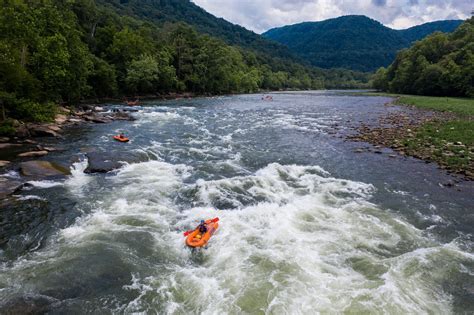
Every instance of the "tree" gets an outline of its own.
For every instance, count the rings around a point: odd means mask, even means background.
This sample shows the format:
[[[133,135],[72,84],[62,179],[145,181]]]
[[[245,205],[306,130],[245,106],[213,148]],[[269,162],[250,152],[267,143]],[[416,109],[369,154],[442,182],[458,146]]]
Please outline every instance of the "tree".
[[[127,75],[125,80],[128,90],[133,93],[148,93],[153,92],[157,90],[157,84],[159,80],[159,67],[158,63],[152,56],[148,55],[143,55],[137,60],[132,61],[129,65],[127,69]]]

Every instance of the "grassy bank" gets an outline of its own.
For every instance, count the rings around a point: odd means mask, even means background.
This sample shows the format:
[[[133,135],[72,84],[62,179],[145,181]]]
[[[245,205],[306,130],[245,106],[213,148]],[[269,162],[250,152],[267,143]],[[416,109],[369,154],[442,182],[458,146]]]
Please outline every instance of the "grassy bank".
[[[367,93],[364,95],[381,96],[386,96],[397,97],[395,104],[412,106],[420,109],[443,113],[443,115],[433,115],[433,117],[427,120],[420,121],[416,127],[410,126],[407,132],[399,132],[400,138],[394,140],[394,145],[402,145],[401,150],[408,155],[414,156],[426,160],[435,161],[443,167],[454,172],[464,174],[469,178],[474,179],[474,99],[470,98],[436,97],[400,95],[381,93]]]
[[[439,97],[418,96],[402,95],[396,95],[398,98],[396,102],[397,104],[408,105],[414,106],[418,108],[432,110],[437,111],[450,112],[455,114],[462,118],[472,119],[474,116],[474,99],[470,98]]]

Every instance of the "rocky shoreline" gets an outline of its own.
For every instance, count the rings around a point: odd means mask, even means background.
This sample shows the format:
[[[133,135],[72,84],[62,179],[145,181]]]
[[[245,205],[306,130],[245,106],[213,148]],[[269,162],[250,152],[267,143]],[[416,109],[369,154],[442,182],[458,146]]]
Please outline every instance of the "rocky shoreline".
[[[382,153],[381,148],[389,148],[402,156],[409,156],[420,159],[428,163],[433,162],[437,163],[440,168],[445,170],[452,174],[460,175],[467,180],[474,180],[474,160],[470,157],[474,155],[474,147],[470,147],[460,142],[453,142],[443,141],[441,146],[433,144],[417,137],[417,133],[427,124],[436,124],[456,120],[456,115],[452,113],[419,109],[409,105],[409,112],[393,112],[381,117],[375,125],[369,125],[362,122],[356,129],[356,134],[348,136],[349,141],[364,142],[374,145],[376,150],[371,150],[375,153]],[[449,157],[459,154],[460,151],[461,157],[466,157],[471,161],[467,167],[454,167],[436,156]],[[368,151],[367,147],[354,150],[355,153],[360,153]],[[386,106],[393,106],[397,102],[397,98],[391,102],[384,105]],[[392,154],[391,157],[396,157],[396,154]],[[454,151],[452,149],[463,149]]]
[[[84,124],[101,124],[119,120],[128,121],[132,121],[135,119],[128,113],[134,109],[110,110],[106,110],[101,106],[85,105],[79,108],[71,109],[60,107],[59,112],[56,116],[54,122],[39,124],[15,122],[16,133],[11,137],[0,137],[0,170],[9,170],[14,164],[16,172],[17,170],[22,178],[11,178],[0,175],[0,197],[3,199],[19,191],[31,180],[37,180],[62,177],[70,175],[69,169],[53,162],[34,159],[47,156],[51,152],[58,151],[62,149],[49,145],[45,145],[41,143],[46,138],[55,138],[59,140],[63,138],[62,132],[69,127]],[[91,173],[96,172],[106,172],[118,167],[117,161],[111,165],[103,165],[114,158],[105,154],[101,156],[96,154],[87,171]],[[23,161],[23,159],[31,158],[34,160]],[[14,163],[19,160],[19,163]]]

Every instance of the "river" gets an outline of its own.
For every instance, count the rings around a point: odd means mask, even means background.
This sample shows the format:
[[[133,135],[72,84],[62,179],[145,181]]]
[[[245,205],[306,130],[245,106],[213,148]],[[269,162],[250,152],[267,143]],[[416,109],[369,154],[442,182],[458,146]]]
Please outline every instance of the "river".
[[[273,101],[261,101],[262,94],[145,102],[134,115],[137,121],[75,127],[68,130],[60,151],[47,158],[62,161],[73,158],[72,175],[65,180],[31,182],[32,187],[20,193],[21,205],[0,211],[0,223],[9,230],[9,241],[0,248],[0,313],[25,311],[58,313],[265,314],[361,313],[422,314],[468,313],[474,311],[474,183],[464,181],[456,187],[442,186],[452,178],[434,165],[410,158],[370,153],[354,153],[355,149],[365,145],[344,139],[359,122],[374,122],[387,112],[407,110],[397,106],[384,106],[390,99],[382,97],[367,97],[324,91],[312,92],[273,93]],[[84,153],[92,150],[146,156],[142,163],[126,163],[117,171],[106,174],[83,174],[87,163]],[[197,225],[199,219],[220,217],[220,228],[205,250],[192,252],[184,246],[183,232]],[[122,131],[133,139],[127,144],[114,142],[110,136]],[[18,176],[12,171],[5,176]],[[122,108],[111,103],[110,108]]]

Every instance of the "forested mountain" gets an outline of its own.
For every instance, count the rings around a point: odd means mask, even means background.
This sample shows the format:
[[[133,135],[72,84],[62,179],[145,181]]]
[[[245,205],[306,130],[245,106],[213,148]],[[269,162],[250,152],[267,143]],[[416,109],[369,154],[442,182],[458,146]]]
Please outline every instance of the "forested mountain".
[[[127,15],[132,16],[162,25],[168,22],[183,22],[195,28],[198,32],[207,34],[221,39],[231,45],[236,45],[245,48],[264,53],[271,56],[294,60],[297,60],[294,54],[285,46],[265,38],[238,25],[233,24],[221,18],[217,18],[189,0],[97,0],[98,3],[113,9],[121,15]]]
[[[474,18],[471,17],[460,26],[451,34],[437,33],[431,35],[422,40],[417,42],[410,48],[402,51],[397,55],[395,61],[386,69],[381,67],[374,77],[373,86],[377,89],[397,93],[442,96],[465,96],[474,97]]]
[[[463,22],[459,20],[446,20],[444,21],[439,21],[431,22],[412,27],[407,29],[398,31],[410,44],[418,40],[422,39],[431,34],[438,31],[448,33],[452,32]]]
[[[262,35],[266,37],[288,46],[295,53],[315,66],[323,68],[344,68],[362,71],[373,71],[382,66],[386,66],[390,64],[399,50],[407,47],[414,41],[418,40],[435,31],[450,32],[460,25],[462,21],[441,21],[429,23],[403,30],[395,30],[387,27],[376,21],[365,16],[350,15],[318,22],[308,22],[272,29]]]
[[[260,90],[342,88],[355,88],[368,83],[368,75],[346,70],[324,70],[308,67],[293,60],[269,53],[279,44],[271,44],[265,49],[253,49],[246,46],[232,46],[223,40],[200,32],[180,20],[190,21],[199,20],[200,16],[209,18],[208,23],[219,21],[224,25],[231,24],[215,18],[184,0],[140,0],[130,1],[60,0],[8,0],[0,3],[0,124],[11,118],[39,121],[52,119],[57,103],[74,104],[84,99],[146,94],[151,95],[186,92],[201,94],[249,93]],[[259,36],[243,29],[243,35],[234,40],[246,42],[245,36]],[[164,17],[160,20],[139,18],[145,13]],[[158,4],[163,5],[163,11],[151,10]],[[132,10],[143,4],[140,15]],[[185,8],[197,9],[196,17]],[[255,43],[268,43],[266,39]]]

